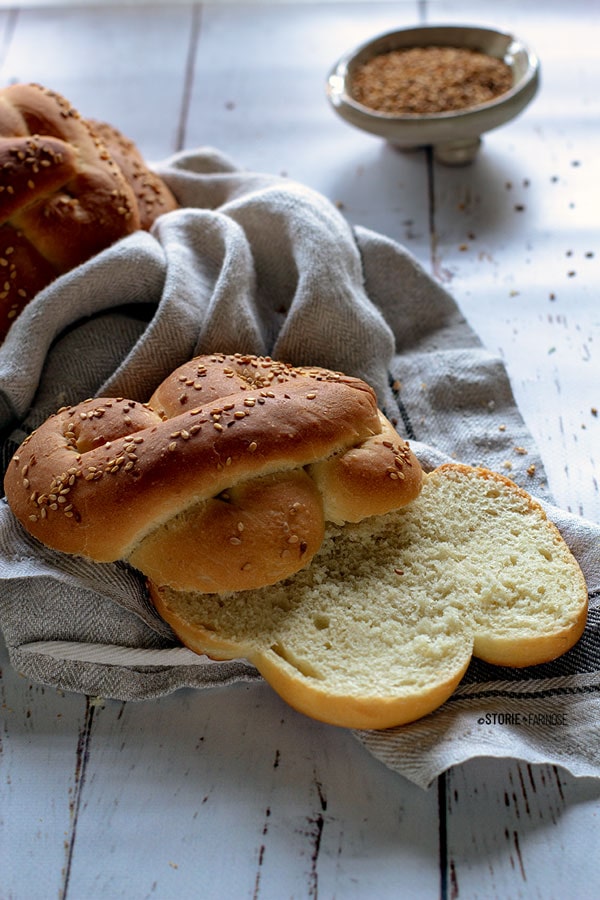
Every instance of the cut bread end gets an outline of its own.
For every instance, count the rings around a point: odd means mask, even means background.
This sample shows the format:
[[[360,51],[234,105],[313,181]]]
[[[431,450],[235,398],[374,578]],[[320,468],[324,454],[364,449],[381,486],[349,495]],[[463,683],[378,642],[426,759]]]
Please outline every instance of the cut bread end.
[[[412,722],[437,708],[453,694],[473,655],[496,665],[529,666],[558,657],[576,643],[584,629],[587,611],[587,590],[581,569],[539,504],[505,477],[480,469],[449,464],[427,475],[420,496],[408,507],[352,525],[330,527],[324,543],[309,566],[284,581],[263,589],[222,594],[198,594],[150,584],[150,594],[157,610],[187,647],[215,659],[248,658],[290,706],[318,720],[355,729],[382,729]]]

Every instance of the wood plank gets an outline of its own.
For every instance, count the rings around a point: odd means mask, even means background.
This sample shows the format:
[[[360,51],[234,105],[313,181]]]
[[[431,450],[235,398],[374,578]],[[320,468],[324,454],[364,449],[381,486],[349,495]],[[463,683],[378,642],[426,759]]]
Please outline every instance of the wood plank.
[[[27,9],[19,11],[13,35],[2,68],[2,83],[36,81],[65,95],[84,116],[108,121],[134,140],[148,160],[158,160],[177,150],[184,97],[194,9],[190,4],[142,9],[125,5],[112,7]]]
[[[600,802],[600,785],[594,779],[574,779],[555,767],[543,765],[535,766],[508,760],[481,760],[476,768],[470,764],[455,768],[450,775],[447,801],[450,824],[448,847],[448,896],[474,897],[593,897],[595,888],[586,886],[592,863],[600,847],[597,819]]]
[[[16,673],[9,664],[4,641],[0,637],[0,781],[1,785],[0,826],[0,897],[35,900],[61,896],[65,876],[70,864],[73,828],[78,812],[89,744],[87,729],[89,703],[81,695],[65,695],[50,688],[31,683]]]
[[[16,9],[0,9],[0,69],[3,65],[11,42],[18,13]]]
[[[600,26],[599,10],[587,0],[577,0],[571,25],[564,21],[564,7],[555,1],[546,5],[543,17],[512,2],[498,12],[498,27],[509,27],[533,43],[542,61],[542,90],[529,109],[516,121],[485,136],[483,149],[474,167],[453,170],[438,166],[435,171],[435,242],[432,261],[436,274],[450,289],[489,349],[505,359],[521,410],[544,457],[551,489],[559,505],[600,522],[600,492],[597,475],[600,459],[600,393],[600,322],[596,313],[600,277],[597,213],[600,195],[600,140],[597,127],[600,105],[594,86],[600,80],[600,60],[597,54]],[[435,12],[455,21],[474,21],[479,5],[463,4],[435,4]],[[575,67],[571,48],[577,43]],[[575,467],[570,464],[572,454],[579,461]]]
[[[199,692],[185,691],[155,702],[123,705],[112,701],[96,711],[91,737],[89,767],[79,815],[69,893],[76,897],[137,896],[204,896],[259,897],[326,896],[395,898],[401,882],[414,898],[433,896],[438,890],[437,794],[419,790],[380,765],[344,730],[326,727],[290,710],[265,684],[254,684]],[[144,847],[144,865],[132,869],[132,854]]]

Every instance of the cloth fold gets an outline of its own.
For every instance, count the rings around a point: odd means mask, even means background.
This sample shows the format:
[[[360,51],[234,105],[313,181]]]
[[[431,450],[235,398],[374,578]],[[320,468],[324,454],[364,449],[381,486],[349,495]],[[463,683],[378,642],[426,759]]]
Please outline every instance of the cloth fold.
[[[384,732],[354,732],[355,737],[382,762],[424,787],[450,766],[481,755],[514,756],[533,762],[555,762],[578,774],[600,776],[600,662],[597,637],[600,582],[600,527],[553,507],[540,457],[518,410],[503,363],[483,347],[452,298],[398,243],[365,228],[353,228],[326,198],[286,178],[244,171],[211,147],[178,154],[156,167],[178,198],[182,208],[158,219],[150,233],[137,232],[51,284],[30,303],[12,328],[0,352],[0,420],[3,468],[23,438],[57,408],[93,396],[121,396],[144,401],[171,370],[194,355],[216,351],[266,354],[296,364],[321,365],[362,377],[374,386],[381,408],[412,445],[426,470],[450,459],[503,471],[543,502],[583,567],[591,597],[589,622],[583,640],[560,661],[516,673],[473,662],[456,694],[439,711],[412,725]],[[185,650],[149,604],[141,577],[124,563],[93,565],[40,547],[17,523],[5,501],[0,504],[0,624],[12,664],[29,678],[67,690],[123,700],[148,700],[183,687],[202,687],[260,678],[245,660],[214,664]]]

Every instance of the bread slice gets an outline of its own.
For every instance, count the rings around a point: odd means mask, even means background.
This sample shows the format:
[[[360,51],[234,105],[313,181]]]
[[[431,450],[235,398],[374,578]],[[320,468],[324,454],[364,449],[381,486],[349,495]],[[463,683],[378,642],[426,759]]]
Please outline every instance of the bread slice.
[[[271,587],[228,594],[193,594],[150,585],[151,596],[158,611],[188,648],[216,659],[248,658],[289,705],[317,719],[343,727],[381,729],[413,721],[440,706],[453,693],[473,655],[490,663],[507,666],[530,666],[556,658],[575,644],[586,625],[587,592],[583,574],[557,530],[538,503],[508,479],[487,470],[446,464],[427,476],[420,496],[408,507],[352,525],[330,526],[324,544],[307,568]]]

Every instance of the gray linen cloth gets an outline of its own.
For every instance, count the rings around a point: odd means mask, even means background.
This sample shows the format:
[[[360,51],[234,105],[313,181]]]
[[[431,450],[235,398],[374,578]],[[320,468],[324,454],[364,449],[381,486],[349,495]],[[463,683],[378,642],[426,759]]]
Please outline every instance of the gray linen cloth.
[[[590,593],[589,625],[578,646],[557,662],[518,672],[491,667],[474,660],[455,695],[437,712],[412,725],[383,732],[354,732],[355,737],[383,763],[425,788],[446,768],[478,756],[509,756],[564,766],[576,775],[600,776],[600,654],[597,648],[600,595],[599,527],[552,507],[540,459],[518,411],[503,364],[483,347],[451,297],[397,243],[364,228],[351,228],[339,211],[322,196],[287,179],[243,171],[210,147],[176,155],[158,167],[183,207],[158,219],[151,233],[133,234],[52,284],[28,305],[0,349],[0,421],[4,467],[25,435],[61,406],[93,396],[121,396],[144,401],[171,370],[194,355],[214,351],[265,354],[297,364],[322,365],[362,377],[374,386],[383,410],[413,446],[426,470],[449,458],[502,471],[511,460],[510,476],[545,504],[583,567]],[[67,690],[122,700],[148,700],[186,686],[198,688],[260,678],[248,661],[214,663],[183,649],[149,604],[140,575],[124,564],[92,564],[43,549],[22,530],[3,500],[0,504],[0,624],[14,668],[33,680]]]

